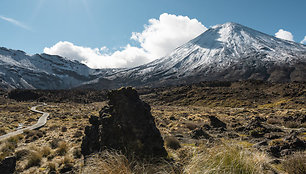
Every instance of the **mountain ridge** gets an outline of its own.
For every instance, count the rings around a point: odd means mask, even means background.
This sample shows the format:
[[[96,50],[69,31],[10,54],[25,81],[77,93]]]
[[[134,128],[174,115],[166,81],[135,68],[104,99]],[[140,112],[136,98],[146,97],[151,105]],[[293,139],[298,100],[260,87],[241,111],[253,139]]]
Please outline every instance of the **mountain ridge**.
[[[85,65],[76,61],[72,61],[62,57],[54,55],[42,54],[28,55],[24,52],[19,50],[13,50],[0,47],[0,88],[58,89],[83,88],[93,88],[97,89],[104,88],[117,88],[123,86],[162,86],[182,84],[204,81],[229,81],[252,80],[259,80],[277,82],[306,81],[306,45],[301,44],[277,38],[237,23],[229,22],[227,23],[213,26],[195,38],[177,48],[166,56],[140,66],[132,68],[112,69],[91,69]]]

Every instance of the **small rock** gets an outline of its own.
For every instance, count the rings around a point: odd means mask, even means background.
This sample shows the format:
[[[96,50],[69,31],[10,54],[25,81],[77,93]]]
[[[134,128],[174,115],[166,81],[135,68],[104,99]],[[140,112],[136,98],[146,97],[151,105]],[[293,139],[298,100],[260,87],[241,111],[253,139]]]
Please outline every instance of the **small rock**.
[[[210,119],[210,125],[213,127],[218,128],[222,127],[222,128],[226,129],[226,124],[217,118],[218,117],[212,116],[207,117]]]

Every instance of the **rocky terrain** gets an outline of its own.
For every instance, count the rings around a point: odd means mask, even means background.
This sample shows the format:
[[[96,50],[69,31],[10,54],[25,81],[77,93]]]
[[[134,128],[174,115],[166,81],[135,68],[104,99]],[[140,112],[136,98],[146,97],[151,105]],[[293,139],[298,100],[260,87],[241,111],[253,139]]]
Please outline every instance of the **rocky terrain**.
[[[130,88],[124,88],[107,95],[107,91],[59,91],[55,92],[30,90],[7,93],[3,91],[1,95],[1,134],[15,130],[20,122],[27,126],[35,122],[38,115],[27,110],[41,101],[48,101],[46,106],[37,108],[51,114],[47,124],[39,130],[27,132],[23,135],[1,142],[0,147],[0,156],[2,161],[6,156],[16,156],[16,173],[112,173],[226,173],[305,173],[306,130],[305,83],[269,83],[261,81],[244,81],[242,82],[204,82],[188,85],[154,88],[141,88],[137,89],[139,96]],[[145,144],[151,141],[151,136],[145,137],[155,124],[163,140],[167,155],[158,155],[160,160],[132,158],[128,155],[123,147],[128,147],[130,142],[133,150],[140,153],[142,149],[151,149],[155,144]],[[22,92],[33,94],[39,94],[39,97],[29,98],[19,98],[15,96],[24,96]],[[101,137],[89,136],[98,129],[96,136]],[[150,125],[147,130],[139,127]],[[82,152],[81,147],[91,151]],[[161,142],[158,137],[156,141],[159,146]],[[114,145],[114,141],[118,141],[118,148]],[[89,140],[96,143],[84,143]],[[66,99],[59,103],[61,98]],[[108,139],[105,135],[111,135]]]

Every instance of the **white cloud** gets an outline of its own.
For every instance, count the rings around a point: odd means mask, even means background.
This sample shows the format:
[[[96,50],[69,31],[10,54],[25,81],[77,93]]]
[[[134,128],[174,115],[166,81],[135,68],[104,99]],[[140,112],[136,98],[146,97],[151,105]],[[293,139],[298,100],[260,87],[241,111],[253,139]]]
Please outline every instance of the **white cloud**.
[[[177,47],[183,44],[197,36],[208,29],[195,19],[191,19],[186,16],[178,16],[165,13],[160,15],[159,19],[149,19],[149,25],[145,25],[145,30],[140,33],[134,32],[131,38],[139,42],[144,49],[150,53],[154,57],[158,58],[164,56],[169,53]]]
[[[43,49],[46,54],[58,55],[82,62],[92,68],[107,68],[130,67],[137,66],[151,61],[166,55],[172,51],[172,50],[197,36],[208,29],[195,19],[191,19],[186,16],[178,16],[165,13],[160,15],[159,19],[149,19],[149,24],[144,26],[144,30],[141,32],[133,32],[131,38],[131,39],[140,43],[140,47],[132,46],[128,44],[120,50],[110,53],[108,47],[96,48],[90,48],[81,46],[77,46],[72,43],[66,41],[64,42],[61,41],[49,48]]]
[[[284,29],[280,29],[276,34],[275,32],[275,37],[286,40],[293,41],[294,41],[293,38],[293,36],[291,32],[283,30]]]
[[[147,54],[143,49],[135,47],[128,45],[120,51],[116,51],[113,53],[107,53],[108,48],[104,47],[100,49],[96,48],[93,49],[88,47],[77,46],[70,42],[64,41],[65,42],[60,41],[50,48],[44,48],[44,53],[55,55],[59,55],[66,58],[79,61],[83,63],[92,68],[103,68],[126,67],[132,67],[136,65],[145,63],[148,61]]]
[[[304,38],[300,43],[305,44],[306,44],[306,35]]]
[[[31,28],[26,25],[14,19],[3,16],[0,15],[0,19],[4,20],[13,24],[24,29],[29,30],[31,30],[29,29]]]

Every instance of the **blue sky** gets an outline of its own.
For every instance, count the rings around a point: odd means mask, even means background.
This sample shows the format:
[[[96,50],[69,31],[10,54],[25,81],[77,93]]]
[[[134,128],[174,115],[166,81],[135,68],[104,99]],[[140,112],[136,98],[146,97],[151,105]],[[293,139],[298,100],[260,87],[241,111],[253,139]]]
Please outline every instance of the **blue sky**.
[[[306,35],[306,0],[300,0],[213,0],[114,0],[0,0],[0,46],[15,49],[23,50],[30,54],[46,52],[46,48],[50,48],[60,42],[61,46],[65,46],[75,52],[70,55],[76,55],[83,51],[89,50],[98,55],[110,55],[109,59],[116,59],[111,55],[117,50],[122,51],[128,47],[135,48],[133,47],[142,48],[142,44],[148,44],[135,39],[131,39],[132,33],[136,32],[144,34],[144,25],[150,25],[149,19],[155,19],[159,20],[162,14],[187,16],[190,20],[195,19],[207,28],[214,25],[224,23],[230,21],[239,23],[274,36],[281,29],[290,32],[293,36],[294,41],[301,42]],[[49,49],[50,53],[54,53],[62,54],[59,49],[56,51]],[[126,53],[118,52],[118,55],[124,55],[133,50],[129,49]],[[202,31],[198,29],[195,33]],[[189,35],[186,39],[194,35]],[[80,52],[79,48],[84,48]],[[146,50],[140,54],[145,54]],[[153,54],[156,56],[160,54]]]

